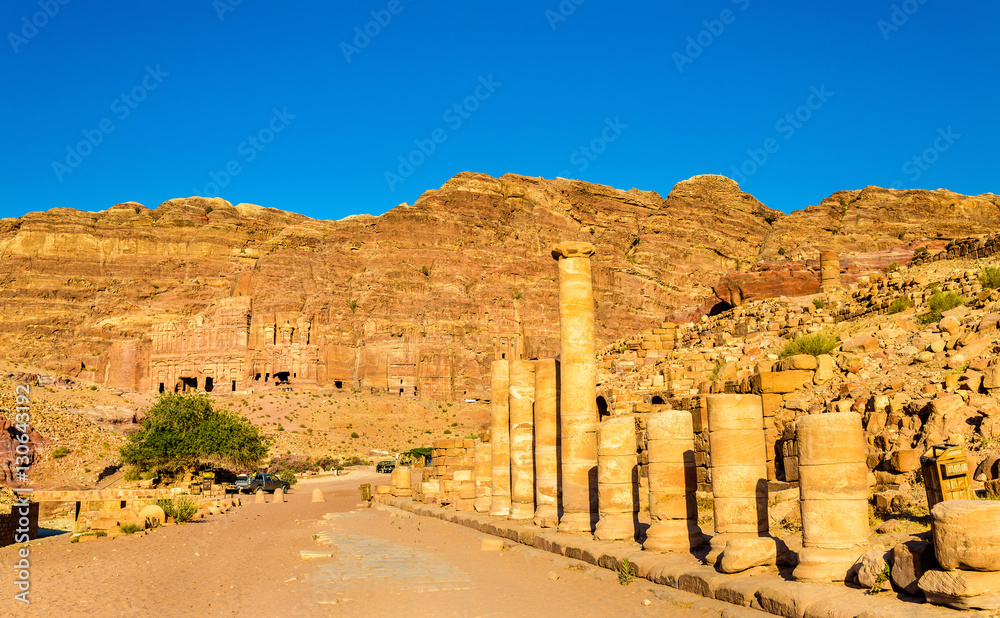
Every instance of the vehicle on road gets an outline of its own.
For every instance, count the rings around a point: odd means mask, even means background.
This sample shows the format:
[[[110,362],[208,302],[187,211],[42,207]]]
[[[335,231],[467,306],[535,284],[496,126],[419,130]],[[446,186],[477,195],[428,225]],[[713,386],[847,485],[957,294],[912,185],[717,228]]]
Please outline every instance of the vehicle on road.
[[[391,473],[394,469],[396,465],[394,460],[385,460],[380,462],[376,466],[376,473]]]
[[[290,487],[289,483],[280,479],[276,475],[270,474],[258,474],[250,476],[240,475],[234,484],[238,493],[254,493],[260,491],[272,493],[280,487],[284,493],[288,491]]]

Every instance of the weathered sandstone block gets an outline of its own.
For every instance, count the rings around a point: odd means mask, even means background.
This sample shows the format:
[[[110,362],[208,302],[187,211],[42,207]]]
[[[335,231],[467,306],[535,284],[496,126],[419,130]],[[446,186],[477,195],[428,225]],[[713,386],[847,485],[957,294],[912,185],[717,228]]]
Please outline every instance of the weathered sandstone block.
[[[598,431],[598,493],[600,518],[596,525],[594,536],[595,540],[606,541],[631,540],[636,536],[636,514],[639,510],[637,474],[637,452],[635,422],[632,417],[615,417],[600,423]]]

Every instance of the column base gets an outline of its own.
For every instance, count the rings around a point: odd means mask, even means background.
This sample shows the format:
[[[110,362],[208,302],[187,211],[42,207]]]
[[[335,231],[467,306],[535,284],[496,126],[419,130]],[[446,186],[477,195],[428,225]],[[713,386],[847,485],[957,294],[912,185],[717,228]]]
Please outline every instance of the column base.
[[[476,498],[474,502],[474,510],[478,513],[488,513],[490,509],[491,503],[491,497],[482,497],[480,498]]]
[[[845,582],[849,571],[867,548],[862,546],[846,549],[802,548],[798,553],[798,564],[793,571],[794,580],[806,582]]]
[[[636,535],[635,522],[635,514],[630,513],[615,513],[602,516],[596,524],[594,532],[594,539],[598,541],[615,541],[634,540]]]
[[[490,516],[501,517],[506,517],[510,514],[511,506],[510,497],[493,497],[490,504],[489,513]]]
[[[721,533],[713,535],[709,539],[710,552],[704,558],[704,563],[718,570],[720,563],[720,557],[725,549],[728,541],[737,538],[755,538],[768,536],[767,532],[760,532],[756,533],[750,532],[745,533],[740,532],[736,533]]]
[[[582,533],[591,534],[594,529],[594,522],[590,513],[586,512],[582,513],[565,513],[558,524],[558,532],[575,533]]]
[[[648,551],[666,553],[670,552],[687,553],[692,551],[705,543],[706,537],[697,525],[687,520],[668,520],[664,521],[655,521],[651,524],[646,533],[646,539],[643,543],[643,550]]]
[[[523,521],[530,520],[534,517],[534,505],[529,503],[512,502],[508,518],[511,520]]]
[[[557,507],[554,505],[540,505],[536,508],[533,521],[534,525],[544,528],[556,528],[559,524]]]

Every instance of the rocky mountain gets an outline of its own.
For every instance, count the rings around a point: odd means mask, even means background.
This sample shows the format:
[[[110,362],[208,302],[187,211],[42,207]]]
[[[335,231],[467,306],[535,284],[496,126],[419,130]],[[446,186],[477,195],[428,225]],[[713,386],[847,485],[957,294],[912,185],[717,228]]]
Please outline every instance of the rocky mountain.
[[[323,221],[259,206],[198,197],[171,200],[152,210],[137,203],[119,204],[99,213],[58,208],[0,222],[0,353],[9,360],[30,362],[104,385],[146,391],[183,386],[235,389],[266,388],[282,383],[355,388],[444,399],[484,397],[490,360],[503,357],[556,355],[558,344],[556,268],[548,247],[560,240],[587,240],[598,247],[593,266],[600,345],[671,318],[688,320],[709,311],[721,299],[728,302],[789,292],[785,273],[797,273],[799,293],[817,285],[815,258],[819,250],[841,251],[846,267],[873,268],[890,258],[905,262],[915,246],[987,232],[1000,221],[1000,200],[992,195],[970,198],[947,192],[868,190],[837,193],[819,204],[787,216],[766,207],[725,176],[698,176],[677,184],[665,199],[652,191],[622,190],[578,181],[464,173],[420,197],[414,205],[403,204],[382,215]]]

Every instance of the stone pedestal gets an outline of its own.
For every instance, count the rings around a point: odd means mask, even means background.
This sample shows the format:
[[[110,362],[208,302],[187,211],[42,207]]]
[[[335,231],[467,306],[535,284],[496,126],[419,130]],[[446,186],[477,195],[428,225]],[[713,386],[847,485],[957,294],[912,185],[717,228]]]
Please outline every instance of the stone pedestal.
[[[697,523],[698,514],[695,493],[697,489],[697,471],[692,416],[689,412],[671,410],[653,414],[647,419],[646,428],[649,492],[649,506],[651,522],[643,546],[643,550],[663,552],[689,552],[703,543],[704,537]]]
[[[516,360],[510,362],[509,392],[511,481],[511,508],[509,516],[511,520],[533,520],[535,508],[533,410],[535,379],[535,365],[533,361]]]
[[[492,362],[491,371],[491,498],[489,512],[491,516],[507,517],[510,513],[511,503],[509,404],[509,362],[505,360]]]
[[[597,490],[597,427],[599,422],[596,401],[597,368],[595,342],[595,306],[592,286],[590,256],[595,252],[592,244],[578,242],[561,242],[552,249],[553,257],[558,260],[559,278],[560,351],[560,437],[561,483],[563,511],[558,530],[571,533],[592,533],[598,517]]]
[[[715,394],[706,396],[709,421],[709,440],[714,500],[714,535],[710,541],[711,549],[705,561],[710,565],[715,566],[728,541],[734,538],[768,536],[766,453],[761,396],[741,394]]]
[[[796,580],[814,582],[845,581],[848,571],[863,553],[869,537],[868,504],[868,469],[866,463],[866,447],[861,416],[856,413],[826,413],[800,417],[796,422],[803,535],[803,547],[799,554],[799,562],[793,573]]]
[[[840,288],[841,284],[840,277],[840,267],[839,256],[836,252],[820,251],[820,290],[823,292],[829,292]]]
[[[598,477],[599,519],[596,525],[594,539],[600,541],[634,540],[636,534],[639,507],[636,433],[634,420],[631,416],[608,419],[598,425]]]
[[[479,513],[488,513],[491,505],[492,475],[491,461],[492,461],[491,443],[485,442],[477,442],[474,448],[474,483],[475,489],[474,510]]]
[[[559,485],[558,480],[558,450],[557,446],[558,434],[558,362],[554,359],[543,359],[535,363],[534,439],[535,487],[535,504],[534,524],[544,528],[555,528],[558,524]]]
[[[390,476],[392,485],[392,495],[396,497],[408,497],[412,496],[411,474],[411,469],[406,466],[396,466]]]

